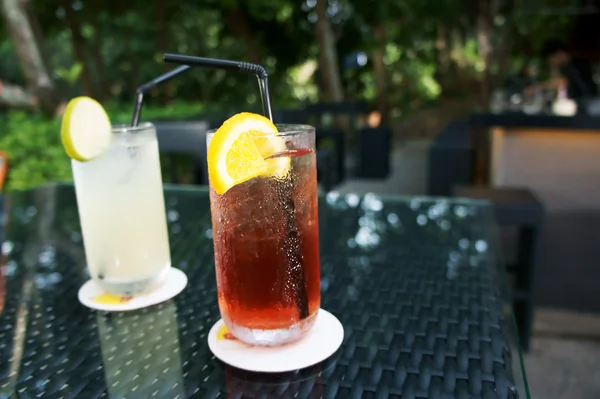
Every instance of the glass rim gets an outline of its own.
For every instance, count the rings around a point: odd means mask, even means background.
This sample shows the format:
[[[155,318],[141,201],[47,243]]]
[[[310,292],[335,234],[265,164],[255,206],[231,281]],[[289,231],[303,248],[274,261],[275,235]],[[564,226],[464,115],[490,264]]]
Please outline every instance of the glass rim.
[[[313,133],[317,130],[314,126],[306,124],[275,123],[275,125],[279,131],[277,132],[271,132],[263,133],[267,135],[288,136]],[[214,129],[210,129],[206,132],[208,136],[212,136],[219,129],[218,128]]]
[[[143,131],[151,129],[154,129],[154,124],[150,122],[143,122],[136,126],[132,126],[124,123],[118,124],[112,126],[112,134],[133,133]]]

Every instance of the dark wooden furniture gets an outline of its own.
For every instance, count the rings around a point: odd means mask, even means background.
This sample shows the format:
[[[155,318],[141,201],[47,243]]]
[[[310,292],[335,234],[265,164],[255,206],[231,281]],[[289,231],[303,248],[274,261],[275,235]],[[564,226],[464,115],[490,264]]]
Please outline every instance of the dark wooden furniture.
[[[169,178],[172,183],[179,183],[179,178],[177,170],[176,155],[186,155],[191,158],[193,171],[193,183],[201,185],[208,184],[208,176],[206,158],[207,147],[206,146],[206,134],[209,128],[209,123],[202,121],[195,121],[193,122],[156,122],[155,124],[160,153],[167,155],[167,165],[165,165]]]
[[[467,185],[471,184],[472,180],[475,150],[471,138],[469,130],[469,126],[466,120],[456,120],[447,125],[434,140],[429,148],[428,159],[428,168],[429,172],[428,185],[428,194],[434,196],[451,196],[453,186],[462,184]]]
[[[359,150],[360,168],[359,177],[371,179],[383,179],[387,178],[390,172],[390,157],[392,132],[390,127],[385,126],[373,128],[363,128],[359,130]]]

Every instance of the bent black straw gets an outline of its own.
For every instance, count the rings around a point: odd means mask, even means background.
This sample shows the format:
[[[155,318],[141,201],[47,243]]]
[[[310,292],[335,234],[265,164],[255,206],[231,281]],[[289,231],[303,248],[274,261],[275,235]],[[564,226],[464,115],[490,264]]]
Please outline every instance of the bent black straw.
[[[134,110],[132,119],[131,126],[134,127],[138,126],[140,120],[144,94],[149,90],[154,87],[190,69],[190,66],[186,65],[182,65],[150,81],[139,86],[136,92],[136,97],[134,106]]]
[[[236,70],[242,72],[255,74],[258,80],[264,115],[273,121],[273,117],[272,112],[268,88],[268,75],[264,67],[259,65],[245,62],[208,58],[175,54],[165,53],[162,59],[168,63],[191,65],[200,67],[221,69],[230,70]]]

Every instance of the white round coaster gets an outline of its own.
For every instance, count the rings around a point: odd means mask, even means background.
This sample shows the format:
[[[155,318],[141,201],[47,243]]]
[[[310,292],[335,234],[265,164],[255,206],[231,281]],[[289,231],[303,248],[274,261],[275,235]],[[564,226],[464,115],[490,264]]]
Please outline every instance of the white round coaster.
[[[92,280],[87,281],[80,289],[78,293],[78,298],[81,303],[86,306],[93,309],[105,311],[128,311],[142,308],[157,304],[172,298],[181,292],[187,284],[188,279],[185,273],[178,269],[171,267],[167,274],[165,281],[159,286],[150,291],[141,293],[133,296],[119,296],[108,293],[100,287]]]
[[[293,343],[276,347],[270,347],[252,346],[236,339],[229,332],[222,319],[218,320],[211,329],[208,336],[209,348],[216,357],[225,363],[238,368],[255,372],[286,372],[305,368],[320,362],[331,356],[341,346],[344,335],[343,326],[335,316],[320,308],[314,325],[302,339]]]

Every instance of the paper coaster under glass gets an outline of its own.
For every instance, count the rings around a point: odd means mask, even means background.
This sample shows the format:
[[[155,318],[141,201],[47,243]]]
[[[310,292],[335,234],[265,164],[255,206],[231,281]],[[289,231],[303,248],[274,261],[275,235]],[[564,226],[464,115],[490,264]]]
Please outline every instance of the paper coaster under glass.
[[[127,311],[139,309],[158,304],[176,296],[186,287],[188,279],[185,273],[178,269],[171,267],[167,274],[164,282],[159,286],[149,291],[131,296],[120,296],[107,293],[92,280],[87,281],[80,289],[78,293],[78,299],[84,305],[95,310],[110,311]]]
[[[252,346],[238,340],[229,332],[222,319],[218,320],[211,329],[208,336],[209,348],[216,357],[225,363],[240,369],[256,372],[268,372],[272,373],[293,371],[311,366],[326,359],[336,352],[341,345],[344,335],[343,326],[335,316],[320,308],[314,325],[303,338],[293,343],[275,347]]]

